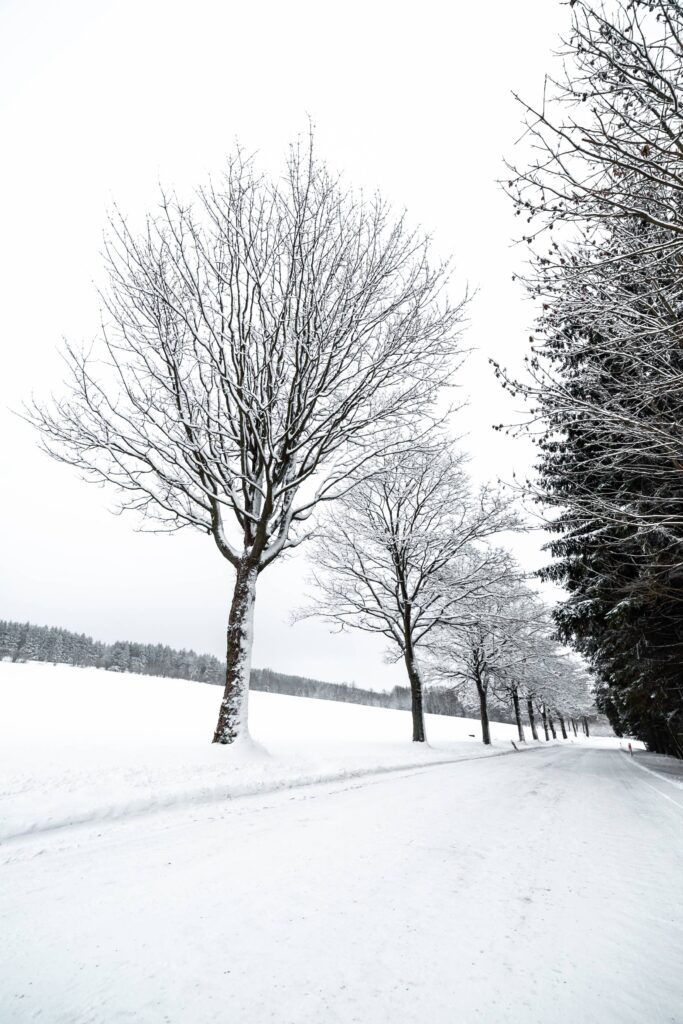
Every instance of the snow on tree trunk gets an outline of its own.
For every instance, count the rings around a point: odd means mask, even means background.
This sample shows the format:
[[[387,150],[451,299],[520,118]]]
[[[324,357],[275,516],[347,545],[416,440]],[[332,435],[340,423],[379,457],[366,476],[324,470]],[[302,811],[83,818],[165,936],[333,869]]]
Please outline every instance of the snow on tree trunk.
[[[253,639],[253,625],[258,567],[252,562],[244,558],[238,567],[227,630],[226,678],[224,695],[220,707],[217,725],[213,739],[214,743],[229,744],[240,738],[248,737],[247,711]]]
[[[411,707],[413,730],[413,742],[425,742],[426,738],[425,733],[422,683],[412,649],[409,645],[405,652],[405,661],[411,689]]]
[[[539,739],[535,720],[532,699],[528,697],[527,702],[527,713],[533,738],[536,742]]]
[[[526,742],[522,720],[521,716],[519,696],[518,692],[515,688],[512,693],[512,700],[518,732],[520,742]]]
[[[549,742],[548,717],[547,712],[545,706],[542,709],[542,720],[545,736],[545,740]]]

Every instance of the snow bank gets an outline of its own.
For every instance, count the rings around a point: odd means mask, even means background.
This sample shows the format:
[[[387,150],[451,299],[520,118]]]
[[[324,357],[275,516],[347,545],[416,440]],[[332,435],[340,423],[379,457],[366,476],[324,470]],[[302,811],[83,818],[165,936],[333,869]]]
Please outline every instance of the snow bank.
[[[252,741],[226,748],[210,744],[222,693],[218,687],[186,681],[109,673],[95,669],[38,663],[16,664],[0,663],[0,839],[76,823],[104,820],[189,802],[219,800],[298,785],[513,751],[514,726],[492,724],[493,748],[483,748],[476,720],[427,715],[428,746],[412,744],[409,712],[256,692],[249,697]]]

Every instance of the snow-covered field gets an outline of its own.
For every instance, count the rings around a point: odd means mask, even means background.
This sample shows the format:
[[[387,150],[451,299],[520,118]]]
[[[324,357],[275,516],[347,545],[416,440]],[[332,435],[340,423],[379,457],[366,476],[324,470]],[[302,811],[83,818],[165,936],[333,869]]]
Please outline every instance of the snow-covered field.
[[[493,748],[483,747],[477,721],[427,715],[428,748],[410,743],[411,725],[409,712],[255,692],[250,697],[250,722],[254,742],[245,749],[219,747],[210,743],[222,690],[217,686],[42,663],[0,663],[0,838],[81,822],[102,820],[180,803],[216,800],[283,787],[455,759],[489,756],[514,750],[510,741],[517,736],[514,726],[493,723]]]

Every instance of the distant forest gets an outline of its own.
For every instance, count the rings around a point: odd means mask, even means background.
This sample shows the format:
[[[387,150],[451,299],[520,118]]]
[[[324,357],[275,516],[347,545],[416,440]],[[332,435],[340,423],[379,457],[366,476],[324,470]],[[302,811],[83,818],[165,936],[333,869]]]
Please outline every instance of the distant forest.
[[[0,660],[16,662],[38,661],[98,668],[114,672],[127,672],[160,677],[177,678],[223,686],[226,665],[212,655],[198,654],[191,650],[177,650],[167,646],[121,641],[109,644],[94,640],[88,636],[58,628],[0,620]],[[284,674],[267,669],[251,669],[251,686],[253,690],[406,710],[410,709],[410,691],[408,687],[395,686],[391,691],[376,691],[349,684],[328,682]],[[426,691],[425,710],[431,713],[454,716],[467,715],[465,708],[454,692],[446,687],[432,687]],[[502,708],[495,716],[499,721],[508,721],[508,716]]]

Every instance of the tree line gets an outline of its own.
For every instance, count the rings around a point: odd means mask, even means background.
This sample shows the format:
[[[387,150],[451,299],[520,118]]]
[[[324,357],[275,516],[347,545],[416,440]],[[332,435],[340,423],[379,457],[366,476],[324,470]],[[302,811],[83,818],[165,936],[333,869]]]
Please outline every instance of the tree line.
[[[191,650],[176,650],[161,644],[154,645],[119,641],[109,644],[94,640],[88,636],[59,628],[2,620],[0,624],[0,659],[14,662],[37,661],[117,671],[219,684],[224,676],[224,665],[214,656],[197,654]]]
[[[492,712],[517,725],[519,741],[525,743],[524,716],[537,740],[536,714],[543,723],[545,738],[556,737],[555,720],[564,739],[568,738],[566,722],[582,721],[585,729],[594,704],[589,673],[559,645],[550,611],[529,587],[526,575],[507,549],[495,543],[502,533],[520,526],[510,498],[490,486],[474,490],[464,469],[464,458],[433,431],[430,444],[375,459],[373,475],[349,491],[323,519],[313,550],[313,600],[301,615],[320,617],[342,629],[359,629],[385,638],[388,658],[403,662],[410,686],[414,741],[425,741],[425,695],[436,684],[455,694],[480,718],[483,743],[491,743],[489,721]]]
[[[334,683],[281,673],[270,669],[251,669],[251,688],[259,691],[311,698],[345,702],[401,710],[409,710],[411,705],[410,687],[396,685],[390,690],[373,690],[346,683]],[[436,687],[426,693],[426,710],[430,713],[458,717],[466,716],[466,709],[456,693],[447,687]]]
[[[224,684],[225,663],[212,655],[196,653],[192,650],[178,650],[165,645],[119,641],[109,644],[63,629],[0,619],[0,660],[15,662],[33,661],[96,668],[113,671],[202,682],[219,686]],[[410,708],[410,691],[408,687],[394,686],[391,691],[377,691],[345,683],[334,683],[281,673],[268,668],[263,669],[251,668],[251,688],[259,691],[405,710]],[[427,709],[430,713],[455,716],[465,716],[465,709],[458,696],[446,687],[436,687],[427,694]]]
[[[572,0],[569,31],[554,76],[547,79],[541,104],[524,103],[530,156],[511,168],[508,186],[532,256],[525,283],[540,310],[524,375],[497,368],[512,393],[525,395],[532,410],[526,428],[538,445],[537,473],[526,489],[539,502],[552,535],[549,549],[554,558],[543,575],[567,588],[568,596],[555,611],[561,635],[588,659],[597,677],[596,700],[617,731],[642,738],[650,749],[683,757],[683,574],[683,176],[683,5],[675,0],[618,0],[605,6]]]

